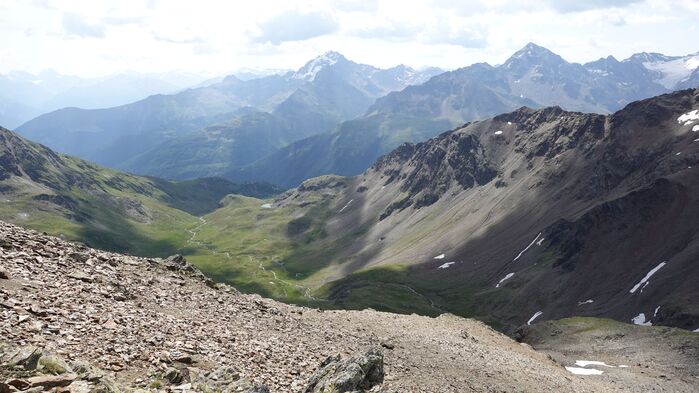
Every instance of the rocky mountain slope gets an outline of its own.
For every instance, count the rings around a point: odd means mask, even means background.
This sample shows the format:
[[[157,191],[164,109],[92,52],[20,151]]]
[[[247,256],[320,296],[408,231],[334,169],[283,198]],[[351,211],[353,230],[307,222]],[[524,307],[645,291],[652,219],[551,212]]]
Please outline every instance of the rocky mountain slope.
[[[694,89],[636,102],[609,116],[565,111],[558,107],[519,110],[469,124],[417,145],[405,144],[380,159],[362,175],[351,178],[329,176],[311,179],[260,210],[260,202],[237,200],[207,216],[208,226],[202,227],[201,240],[224,246],[216,232],[235,233],[247,227],[248,244],[232,249],[236,269],[252,264],[244,258],[247,253],[291,285],[258,283],[258,291],[283,298],[293,291],[293,284],[309,288],[313,297],[329,299],[337,306],[350,308],[368,306],[392,311],[437,314],[444,309],[465,316],[475,316],[508,331],[530,320],[557,319],[574,315],[605,316],[629,323],[670,325],[692,330],[699,328],[695,283],[699,278],[695,263],[699,250],[699,90]],[[231,260],[203,266],[218,278],[236,280],[236,270],[227,270]],[[255,217],[254,226],[244,217]],[[244,218],[232,222],[235,213]]]
[[[166,160],[169,156],[158,155],[162,149],[167,153],[173,148],[158,148],[161,143],[185,145],[184,152],[193,151],[203,157],[207,153],[196,149],[213,138],[211,133],[189,133],[220,123],[227,131],[216,139],[220,142],[230,141],[241,150],[247,149],[256,142],[263,144],[245,131],[257,124],[244,116],[252,107],[257,111],[268,112],[279,123],[287,123],[284,138],[275,137],[269,148],[278,149],[282,140],[293,141],[329,130],[338,123],[361,115],[379,97],[410,84],[423,82],[437,71],[430,69],[420,72],[404,67],[382,70],[366,65],[354,63],[336,52],[329,52],[312,60],[295,72],[246,80],[241,80],[231,75],[220,82],[170,95],[156,95],[122,106],[91,110],[68,108],[42,115],[16,128],[22,135],[60,152],[73,155],[115,168],[127,168],[139,173],[153,175],[148,171],[156,167],[164,176],[173,177],[181,174],[164,172],[158,158]],[[268,153],[264,148],[256,152],[256,159]],[[241,117],[242,126],[225,123],[235,122]],[[144,161],[132,161],[139,154]],[[263,124],[259,133],[267,131]],[[208,172],[209,177],[218,172]],[[230,165],[236,162],[225,162]]]
[[[291,306],[240,293],[224,285],[212,283],[180,257],[144,259],[99,251],[0,222],[0,388],[4,392],[31,391],[137,391],[342,392],[431,392],[562,391],[577,392],[666,391],[689,392],[697,388],[696,370],[683,368],[667,369],[662,363],[643,359],[619,371],[620,377],[578,376],[527,345],[518,343],[476,321],[445,315],[435,318],[389,314],[373,311],[325,311]],[[667,348],[660,359],[672,357],[676,365],[692,364],[691,353]],[[696,351],[698,334],[687,335],[684,348]]]
[[[483,62],[441,74],[420,85],[411,86],[378,99],[362,118],[346,121],[331,134],[312,136],[289,146],[248,166],[231,171],[228,177],[234,180],[264,180],[292,188],[307,178],[328,174],[350,176],[360,174],[381,155],[389,152],[404,142],[419,142],[469,121],[483,119],[524,106],[532,107],[559,106],[567,110],[600,113],[614,112],[633,101],[680,89],[696,87],[699,83],[696,78],[699,67],[699,55],[672,57],[655,54],[640,53],[620,62],[612,57],[585,64],[571,63],[543,47],[531,43],[515,53],[504,64],[493,66]]]

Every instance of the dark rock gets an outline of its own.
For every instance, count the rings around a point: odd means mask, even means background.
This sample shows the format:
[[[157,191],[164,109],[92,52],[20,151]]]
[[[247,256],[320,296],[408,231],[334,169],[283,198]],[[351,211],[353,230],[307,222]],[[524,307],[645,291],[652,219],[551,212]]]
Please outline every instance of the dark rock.
[[[178,385],[184,382],[190,382],[190,375],[189,370],[185,367],[181,367],[177,368],[173,367],[168,367],[163,374],[163,378],[167,380],[171,384]]]
[[[90,382],[98,382],[104,378],[104,374],[98,369],[93,366],[87,362],[83,361],[75,361],[70,364],[70,366],[74,372],[78,375],[80,379]]]
[[[6,382],[6,386],[11,390],[10,386],[15,388],[19,390],[24,390],[28,388],[29,388],[30,384],[28,381],[21,379],[11,379],[7,381]]]
[[[327,358],[321,365],[319,370],[313,375],[305,393],[323,393],[364,392],[383,382],[384,377],[383,360],[383,355],[379,349],[373,349],[364,353],[356,354],[343,360],[339,355]]]
[[[270,391],[267,386],[261,385],[263,386],[256,386],[247,390],[245,393],[270,393]]]
[[[192,364],[193,362],[193,358],[189,355],[180,355],[182,356],[177,356],[172,359],[173,360],[180,363],[187,364]]]
[[[0,279],[4,279],[6,280],[10,279],[10,277],[9,273],[3,270],[0,270]]]

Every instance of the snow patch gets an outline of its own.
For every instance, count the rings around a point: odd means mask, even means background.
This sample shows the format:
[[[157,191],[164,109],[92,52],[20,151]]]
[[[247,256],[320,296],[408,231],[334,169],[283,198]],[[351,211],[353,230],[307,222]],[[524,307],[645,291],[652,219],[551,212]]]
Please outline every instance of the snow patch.
[[[603,374],[603,371],[594,369],[590,369],[577,367],[567,367],[566,365],[565,369],[573,374],[580,375],[599,375]]]
[[[692,129],[693,132],[699,132],[699,123],[698,125],[694,125]]]
[[[694,330],[692,331],[695,332],[699,333],[699,328],[698,328]]]
[[[353,201],[353,199],[349,199],[351,200],[339,210],[339,213],[342,213],[346,208],[350,206],[350,205]]]
[[[541,315],[544,313],[542,311],[538,311],[527,321],[527,325],[531,325],[532,322]]]
[[[530,248],[538,241],[542,234],[541,231],[532,242],[524,249],[514,258],[513,262],[517,260]]]
[[[456,263],[456,262],[451,261],[453,262],[448,262],[443,264],[437,267],[440,269],[446,269],[450,267],[452,265]]]
[[[586,367],[590,365],[608,367],[613,368],[616,366],[606,364],[605,362],[598,361],[578,360],[575,362],[575,366]]]
[[[496,288],[499,288],[502,283],[507,280],[511,278],[515,273],[508,273],[505,277],[500,280],[496,285]]]
[[[649,320],[647,321],[644,313],[640,313],[640,314],[630,320],[636,325],[647,326],[652,326],[652,324]]]
[[[661,306],[657,306],[655,310],[654,311],[653,317],[656,317],[660,308],[661,308]]]
[[[260,207],[264,209],[270,209],[272,208],[272,204],[270,203],[265,203],[267,204],[262,204]]]
[[[508,121],[507,123],[508,125],[512,125],[512,122]]]
[[[649,70],[661,72],[662,76],[657,82],[668,89],[674,89],[677,83],[686,80],[699,65],[699,56],[695,55],[690,57],[683,57],[670,60],[664,60],[643,63],[643,66]]]
[[[537,247],[538,246],[541,246],[543,241],[546,239],[542,238],[536,242]]]
[[[502,135],[503,133],[503,131],[499,130],[495,132],[494,135]]]
[[[684,123],[684,125],[688,125],[697,120],[699,120],[699,110],[694,110],[689,112],[688,112],[678,117],[677,121],[681,124]]]
[[[681,152],[678,152],[674,155],[678,156],[681,155]]]
[[[434,259],[441,260],[439,259],[443,259],[445,258],[445,254],[441,254],[439,255],[434,257]]]
[[[593,299],[589,299],[584,301],[578,302],[578,306],[584,305],[586,304],[590,304],[594,302],[594,300]]]
[[[663,262],[662,262],[646,274],[646,276],[640,281],[628,292],[633,293],[634,293],[644,284],[659,270],[664,266],[666,265],[666,261],[665,261]]]
[[[339,59],[339,54],[332,52],[328,52],[311,61],[307,64],[300,70],[291,77],[295,79],[300,79],[308,81],[314,81],[316,76],[322,69],[326,67],[331,66],[337,63]]]

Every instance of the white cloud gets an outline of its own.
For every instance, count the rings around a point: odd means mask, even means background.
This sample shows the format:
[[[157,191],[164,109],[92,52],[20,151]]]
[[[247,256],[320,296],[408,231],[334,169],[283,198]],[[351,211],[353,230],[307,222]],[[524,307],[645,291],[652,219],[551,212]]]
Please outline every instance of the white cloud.
[[[64,12],[62,16],[62,24],[65,31],[68,35],[73,36],[84,37],[101,38],[105,36],[104,27],[97,23],[90,23],[81,16],[71,12]]]
[[[403,63],[416,67],[432,65],[452,69],[483,61],[498,64],[530,41],[547,47],[570,61],[584,62],[612,54],[620,60],[638,51],[652,51],[676,55],[699,51],[695,36],[699,5],[697,0],[592,1],[464,0],[302,0],[291,2],[279,0],[258,0],[251,2],[208,0],[145,0],[139,1],[95,0],[0,0],[0,33],[2,37],[0,74],[15,69],[37,72],[45,68],[54,68],[61,72],[91,76],[134,69],[145,72],[177,70],[223,74],[239,68],[297,68],[324,51],[337,50],[353,60],[385,67]]]
[[[313,11],[309,12],[296,10],[289,10],[275,16],[258,24],[261,34],[255,38],[255,42],[268,42],[277,45],[284,42],[291,41],[301,41],[333,33],[339,29],[338,22],[328,13],[317,11]]]
[[[579,0],[548,0],[548,5],[555,10],[565,13],[572,12],[577,12],[598,9],[621,8],[634,4],[643,2],[643,0],[587,0],[583,1]]]

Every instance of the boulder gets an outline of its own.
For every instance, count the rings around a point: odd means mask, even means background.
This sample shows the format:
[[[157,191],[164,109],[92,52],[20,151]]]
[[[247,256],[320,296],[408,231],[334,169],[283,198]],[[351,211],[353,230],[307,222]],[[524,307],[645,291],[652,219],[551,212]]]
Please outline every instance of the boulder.
[[[81,360],[77,360],[70,364],[71,369],[78,375],[80,379],[90,382],[98,382],[104,378],[104,373],[100,370],[93,366],[89,363]]]
[[[190,382],[190,377],[189,370],[185,367],[178,368],[170,367],[165,370],[163,374],[163,378],[173,385],[178,385],[184,382]]]
[[[65,361],[59,357],[50,355],[40,357],[38,364],[39,364],[39,371],[45,374],[50,374],[57,375],[61,374],[72,373],[73,371],[69,365]]]
[[[171,270],[181,270],[185,271],[194,272],[195,270],[193,266],[187,262],[185,258],[182,255],[176,254],[165,259],[166,266]]]
[[[383,382],[384,375],[383,362],[383,355],[379,349],[372,349],[363,353],[356,354],[345,359],[343,359],[338,355],[330,357],[321,364],[320,368],[312,377],[304,393],[332,393],[355,392],[364,392]]]
[[[8,272],[4,270],[0,269],[0,279],[4,279],[6,280],[10,279],[10,276]]]
[[[38,362],[42,355],[41,349],[30,345],[29,346],[25,346],[18,349],[13,353],[12,353],[5,359],[3,359],[3,362],[10,365],[23,367],[26,370],[33,370],[37,368]]]

